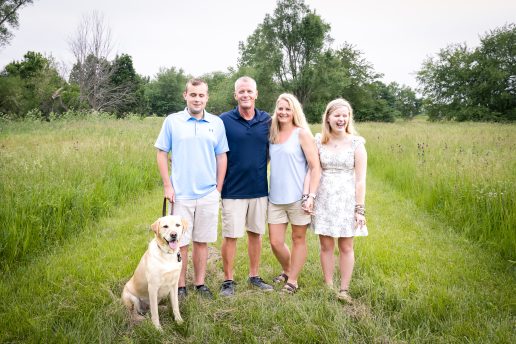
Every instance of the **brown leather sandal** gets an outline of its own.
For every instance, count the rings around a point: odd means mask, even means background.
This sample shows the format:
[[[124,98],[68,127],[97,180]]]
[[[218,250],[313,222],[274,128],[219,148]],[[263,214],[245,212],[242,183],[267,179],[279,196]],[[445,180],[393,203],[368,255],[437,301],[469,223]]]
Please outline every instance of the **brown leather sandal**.
[[[272,280],[275,283],[284,283],[288,281],[288,275],[286,275],[283,271],[281,274],[276,277]]]
[[[297,292],[299,288],[291,283],[289,283],[287,282],[281,290],[281,291],[289,294],[293,294]]]

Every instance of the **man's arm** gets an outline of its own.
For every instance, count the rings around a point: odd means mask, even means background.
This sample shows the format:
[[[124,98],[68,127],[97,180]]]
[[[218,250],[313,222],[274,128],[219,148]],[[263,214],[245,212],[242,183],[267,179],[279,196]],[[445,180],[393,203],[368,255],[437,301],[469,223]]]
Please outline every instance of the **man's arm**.
[[[222,189],[224,180],[226,174],[227,168],[227,156],[226,152],[216,155],[217,173],[216,179],[217,181],[217,187],[216,187],[219,192],[220,193]]]
[[[157,162],[159,171],[162,179],[164,191],[164,197],[168,199],[171,202],[175,202],[175,192],[171,183],[169,175],[168,166],[169,165],[168,158],[168,153],[164,151],[157,149]]]

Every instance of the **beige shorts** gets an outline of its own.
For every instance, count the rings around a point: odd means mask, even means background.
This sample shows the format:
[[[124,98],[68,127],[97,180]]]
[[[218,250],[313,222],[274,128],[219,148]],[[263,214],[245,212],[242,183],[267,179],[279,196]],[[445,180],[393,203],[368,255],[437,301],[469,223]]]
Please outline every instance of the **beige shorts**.
[[[215,242],[217,239],[218,224],[219,202],[220,194],[216,189],[200,199],[190,200],[176,200],[172,210],[173,215],[179,215],[188,221],[188,230],[182,237],[180,241],[180,247],[189,245],[192,240],[196,242],[205,243]]]
[[[295,225],[308,225],[311,221],[311,216],[304,211],[301,206],[301,200],[293,203],[277,205],[270,202],[268,204],[268,211],[267,215],[269,224],[278,224],[289,223]]]
[[[248,199],[222,199],[222,233],[223,237],[235,238],[239,238],[243,237],[246,229],[251,232],[256,233],[261,235],[265,233],[265,225],[267,209],[267,196],[264,197]]]

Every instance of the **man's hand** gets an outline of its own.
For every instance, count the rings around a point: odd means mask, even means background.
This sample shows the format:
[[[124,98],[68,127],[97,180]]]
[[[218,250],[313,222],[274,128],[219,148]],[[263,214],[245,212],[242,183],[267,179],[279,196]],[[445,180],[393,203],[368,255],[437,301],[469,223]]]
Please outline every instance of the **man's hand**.
[[[170,201],[168,202],[174,203],[175,201],[175,192],[174,188],[170,185],[166,186],[164,186],[164,197]]]

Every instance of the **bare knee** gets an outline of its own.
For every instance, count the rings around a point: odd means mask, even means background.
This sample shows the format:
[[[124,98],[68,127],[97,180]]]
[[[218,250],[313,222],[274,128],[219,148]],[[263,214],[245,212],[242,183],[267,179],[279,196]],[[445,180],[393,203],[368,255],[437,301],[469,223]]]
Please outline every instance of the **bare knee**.
[[[346,255],[353,254],[354,252],[353,246],[353,242],[352,238],[343,238],[339,239],[339,250],[340,254]]]
[[[320,236],[320,247],[321,253],[326,254],[333,254],[334,246],[334,242],[333,238]]]
[[[284,246],[285,242],[280,238],[272,238],[271,236],[270,241],[271,247],[273,250],[277,250],[282,248]]]

